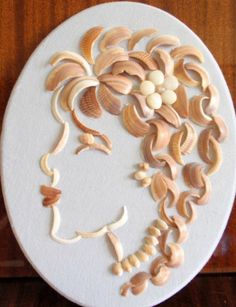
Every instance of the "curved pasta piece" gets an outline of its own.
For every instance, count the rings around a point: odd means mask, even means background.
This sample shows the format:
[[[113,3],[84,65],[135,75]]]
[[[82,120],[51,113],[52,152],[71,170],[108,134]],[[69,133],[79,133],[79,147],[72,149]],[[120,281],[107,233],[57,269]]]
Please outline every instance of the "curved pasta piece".
[[[156,134],[153,133],[153,134],[148,135],[144,138],[142,146],[143,148],[143,152],[144,160],[150,164],[150,166],[154,167],[158,167],[159,168],[164,166],[165,164],[165,163],[160,161],[158,158],[153,155],[152,150],[154,142],[155,142]]]
[[[160,201],[159,205],[159,209],[158,210],[162,219],[170,226],[175,226],[175,222],[174,224],[172,217],[170,217],[167,213],[167,207],[166,209],[167,205],[166,205],[167,203],[166,198],[164,198]]]
[[[169,207],[173,207],[173,205],[175,205],[179,197],[179,190],[177,185],[175,181],[173,180],[172,180],[165,175],[163,173],[162,178],[166,185],[167,189],[167,191],[171,194],[172,198],[170,202]]]
[[[122,75],[103,74],[98,77],[99,81],[106,84],[106,85],[110,87],[117,92],[121,94],[125,94],[125,95],[129,94],[132,88],[132,81],[128,78]]]
[[[188,118],[189,114],[189,99],[188,99],[186,90],[184,86],[180,85],[179,86],[175,92],[177,96],[177,100],[176,101],[172,106],[177,112],[179,115],[180,116],[184,118]]]
[[[196,220],[197,216],[197,213],[195,208],[192,202],[193,199],[195,199],[199,198],[199,195],[190,191],[183,191],[185,192],[181,192],[176,206],[178,212],[182,217],[186,218],[186,223],[192,223]]]
[[[135,97],[138,105],[139,110],[140,108],[141,114],[144,117],[150,117],[154,115],[154,110],[149,108],[146,103],[146,97],[143,95],[137,92],[132,91],[130,94],[134,97]]]
[[[105,28],[101,26],[97,26],[89,29],[83,36],[80,41],[80,49],[83,55],[88,62],[89,64],[93,64],[96,62],[94,61],[93,48],[95,43],[98,38],[103,31],[104,29]]]
[[[83,81],[84,79],[84,77],[79,77],[81,78],[76,78],[72,80],[69,81],[62,89],[60,96],[60,104],[63,110],[67,112],[71,110],[70,109],[67,102],[68,102],[68,98],[71,91],[71,90],[75,84],[82,79]]]
[[[196,144],[197,140],[197,134],[194,128],[190,123],[187,122],[183,124],[183,129],[184,133],[182,138],[181,147],[180,145],[181,152],[183,155],[190,154]]]
[[[133,61],[129,60],[127,61],[123,61],[117,62],[113,65],[112,70],[112,74],[115,75],[121,74],[125,72],[126,73],[131,76],[136,76],[141,80],[143,81],[145,78],[145,72],[141,65]]]
[[[200,195],[199,197],[195,202],[196,204],[201,205],[207,204],[209,201],[212,189],[211,183],[209,178],[208,177],[208,176],[203,173],[202,176],[204,186],[203,187],[203,191]]]
[[[211,163],[210,150],[210,137],[212,134],[212,129],[206,128],[208,129],[204,129],[200,134],[198,140],[198,151],[199,155],[203,161],[209,164]]]
[[[177,267],[181,265],[184,261],[184,251],[182,247],[178,244],[173,242],[167,243],[170,250],[170,255],[169,253],[167,265],[169,267]]]
[[[160,286],[166,283],[169,278],[170,274],[170,269],[165,265],[161,265],[157,274],[156,275],[151,277],[150,280],[154,285],[159,286]]]
[[[229,132],[228,129],[228,128],[224,120],[221,116],[217,115],[214,115],[213,118],[214,127],[216,128],[217,132],[216,140],[220,143],[224,141],[227,137]]]
[[[190,164],[186,164],[183,169],[183,177],[186,184],[188,186],[191,188],[201,188],[204,186],[203,175],[203,168],[204,166],[198,163],[188,163]]]
[[[52,176],[53,174],[53,172],[48,165],[48,161],[50,154],[51,153],[47,153],[43,155],[40,160],[40,167],[43,172],[48,176]]]
[[[205,113],[203,109],[203,101],[209,98],[200,95],[199,96],[195,96],[191,99],[190,108],[190,112],[189,116],[192,121],[199,125],[204,127],[208,125],[212,122],[212,118]]]
[[[83,238],[94,238],[99,237],[105,235],[108,231],[107,227],[106,225],[102,227],[95,231],[89,232],[87,232],[77,231],[77,234]]]
[[[64,124],[65,121],[64,120],[60,114],[58,110],[58,100],[62,90],[62,88],[60,88],[56,90],[53,95],[51,101],[51,110],[54,117],[60,124]]]
[[[157,201],[161,200],[166,197],[167,193],[167,185],[163,178],[163,174],[161,173],[157,173],[153,175],[151,185],[151,193],[154,200]]]
[[[181,144],[184,133],[183,131],[179,131],[175,133],[171,136],[171,138],[169,144],[169,151],[171,155],[176,162],[181,165],[184,165],[184,162],[182,158],[181,151]]]
[[[178,79],[178,80],[186,86],[191,87],[196,87],[200,85],[200,82],[192,78],[190,74],[188,72],[185,67],[184,60],[182,59],[175,64],[174,69],[174,74]]]
[[[107,227],[109,231],[113,231],[123,226],[128,220],[128,214],[127,207],[125,206],[121,209],[123,209],[123,211],[119,219],[118,220],[107,225]]]
[[[163,256],[159,256],[155,258],[152,262],[150,268],[150,274],[153,276],[157,275],[157,274],[159,270],[162,265],[167,263],[167,258]]]
[[[165,76],[172,75],[174,71],[174,62],[169,53],[166,51],[162,49],[156,49],[155,54],[155,59],[157,62],[160,68],[164,74]]]
[[[169,166],[168,167],[170,171],[171,179],[174,180],[177,178],[178,173],[177,166],[175,161],[170,155],[166,154],[164,155],[158,155],[156,158],[161,161],[165,162],[165,166]]]
[[[102,105],[106,111],[114,115],[119,115],[121,112],[121,107],[122,105],[120,99],[112,93],[108,87],[104,84],[100,84],[99,88],[98,89],[98,97],[99,101]]]
[[[90,149],[90,146],[88,145],[83,144],[79,146],[76,151],[75,154],[79,155],[81,153]]]
[[[178,37],[170,35],[164,35],[156,37],[149,41],[147,45],[146,50],[148,53],[152,53],[153,50],[158,47],[163,46],[175,46],[180,44],[180,41]]]
[[[103,38],[100,42],[99,47],[102,52],[104,52],[107,48],[118,45],[121,42],[130,38],[132,34],[132,32],[129,28],[122,26],[118,26],[120,27],[115,27],[106,32]]]
[[[112,245],[116,255],[117,261],[119,261],[120,262],[123,258],[123,249],[120,239],[113,233],[108,231],[107,236],[109,239]]]
[[[208,169],[207,171],[207,175],[211,175],[217,172],[220,168],[222,164],[222,151],[220,145],[215,139],[213,136],[210,136],[209,139],[210,148],[212,149],[213,153],[213,157],[210,164]]]
[[[220,98],[219,93],[216,87],[212,84],[210,84],[206,89],[205,94],[209,97],[209,101],[206,107],[205,106],[205,111],[208,115],[212,115],[215,114],[219,106],[219,102]]]
[[[80,77],[84,75],[85,74],[84,70],[81,65],[79,65],[75,63],[64,63],[54,68],[49,74],[46,80],[46,89],[50,91],[53,91],[62,85],[63,82],[76,77]]]
[[[95,130],[94,130],[84,125],[80,120],[75,110],[74,110],[71,112],[72,118],[77,127],[83,131],[83,132],[92,134],[94,136],[99,136],[102,134],[99,131]]]
[[[151,70],[155,70],[158,69],[157,63],[155,61],[151,56],[150,54],[143,51],[133,51],[129,52],[129,57],[136,60],[140,62],[144,68]]]
[[[68,99],[67,104],[70,110],[73,111],[74,109],[74,105],[76,97],[78,96],[81,91],[89,87],[93,87],[99,85],[99,81],[96,78],[92,77],[88,77],[85,79],[79,80],[72,88],[68,96]]]
[[[80,100],[79,106],[81,111],[81,112],[90,117],[97,118],[99,118],[102,114],[102,110],[97,100],[96,93],[96,88],[94,85],[93,87],[89,87],[84,93]]]
[[[193,71],[198,74],[201,80],[201,86],[204,92],[206,90],[210,83],[210,78],[208,73],[205,68],[196,63],[186,63],[185,65],[185,69],[188,70]]]
[[[155,130],[156,137],[154,142],[153,145],[153,150],[160,150],[168,145],[168,144],[170,140],[170,129],[168,124],[162,120],[154,118],[147,121],[147,123],[151,125]]]
[[[174,217],[173,215],[173,220],[178,232],[178,236],[176,242],[176,243],[180,244],[184,242],[188,239],[189,234],[187,229],[185,221],[180,217],[176,215]]]
[[[53,175],[52,173],[52,181],[51,186],[54,187],[57,185],[60,179],[60,174],[58,170],[59,169],[55,169],[55,167],[52,171]]]
[[[179,128],[181,124],[181,120],[178,114],[172,106],[166,104],[162,104],[161,108],[155,110],[155,113],[159,114],[162,117],[170,124],[174,126],[175,128]]]
[[[128,42],[128,50],[133,50],[135,46],[141,39],[145,37],[149,37],[157,33],[159,31],[155,28],[146,28],[144,29],[136,31],[138,32],[133,33],[131,37]]]
[[[193,46],[189,45],[183,45],[178,47],[177,47],[172,50],[171,51],[170,53],[173,58],[176,59],[181,59],[187,56],[196,58],[199,62],[203,63],[204,61],[204,57],[200,50]]]
[[[69,125],[66,121],[63,125],[63,131],[61,136],[58,142],[54,148],[51,152],[52,155],[56,155],[60,152],[62,151],[66,144],[68,140],[69,134]]]
[[[127,52],[125,52],[123,48],[117,47],[115,48],[110,48],[103,52],[104,53],[99,54],[97,58],[96,59],[94,67],[94,71],[96,75],[100,75],[103,71],[112,65],[116,62],[121,61],[125,61],[129,60],[129,56],[128,56]]]
[[[143,136],[149,132],[150,126],[150,125],[142,121],[138,114],[135,106],[130,104],[127,107],[123,108],[122,116],[124,125],[126,129],[127,129],[129,133],[136,137],[140,137]]]
[[[54,66],[60,62],[63,61],[67,61],[74,62],[81,65],[89,76],[93,74],[92,73],[90,66],[84,58],[80,55],[74,52],[68,51],[61,51],[63,52],[58,52],[54,54],[50,60],[50,64]]]

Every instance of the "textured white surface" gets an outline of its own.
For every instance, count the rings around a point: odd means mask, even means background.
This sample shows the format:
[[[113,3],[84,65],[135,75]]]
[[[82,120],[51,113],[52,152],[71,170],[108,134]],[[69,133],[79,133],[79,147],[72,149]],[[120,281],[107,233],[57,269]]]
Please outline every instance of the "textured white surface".
[[[69,19],[57,28],[40,44],[27,63],[12,93],[5,116],[2,137],[2,183],[5,202],[12,227],[20,245],[30,262],[41,276],[56,290],[73,301],[86,306],[112,307],[117,306],[151,306],[161,302],[178,291],[196,275],[209,258],[220,238],[225,227],[231,210],[234,194],[235,181],[236,149],[234,112],[229,92],[218,66],[208,50],[194,33],[175,18],[162,11],[146,5],[126,2],[120,2],[96,6],[82,12]],[[126,273],[121,277],[111,276],[108,267],[114,261],[109,252],[105,238],[83,240],[73,245],[61,245],[49,238],[49,229],[51,221],[51,210],[42,207],[39,185],[47,183],[48,178],[39,170],[39,157],[48,149],[52,148],[53,142],[59,134],[59,125],[51,115],[50,106],[51,93],[44,91],[44,81],[50,69],[47,61],[53,53],[60,50],[78,51],[78,40],[88,28],[99,24],[108,27],[125,24],[135,30],[147,27],[158,27],[161,34],[170,34],[178,36],[183,44],[193,44],[203,52],[206,60],[205,66],[210,73],[213,82],[218,88],[222,97],[219,112],[226,120],[231,134],[222,147],[225,160],[220,171],[212,177],[213,193],[210,203],[198,209],[198,218],[195,224],[190,227],[190,239],[183,245],[187,259],[182,267],[172,270],[169,282],[164,287],[156,287],[149,283],[148,291],[137,297],[130,295],[126,298],[119,296],[119,287],[132,276]],[[60,208],[62,217],[61,236],[72,237],[76,229],[87,231],[95,229],[119,216],[122,206],[126,205],[129,213],[129,222],[116,232],[122,241],[126,255],[136,250],[140,245],[146,228],[157,215],[154,203],[147,189],[138,188],[137,182],[130,179],[130,174],[134,172],[134,164],[140,161],[139,152],[140,140],[129,135],[123,128],[119,119],[104,113],[100,120],[89,120],[82,117],[91,126],[107,134],[113,141],[113,151],[111,157],[98,152],[85,152],[79,157],[73,154],[78,144],[78,130],[72,128],[68,145],[62,153],[49,161],[50,166],[60,169],[61,179],[59,186],[63,192]],[[190,156],[185,158],[186,162],[198,160],[196,152]],[[143,40],[136,48],[142,48],[147,40]],[[142,265],[142,270],[149,267],[149,263]],[[70,116],[63,116],[70,122]],[[180,181],[180,187],[185,188]]]

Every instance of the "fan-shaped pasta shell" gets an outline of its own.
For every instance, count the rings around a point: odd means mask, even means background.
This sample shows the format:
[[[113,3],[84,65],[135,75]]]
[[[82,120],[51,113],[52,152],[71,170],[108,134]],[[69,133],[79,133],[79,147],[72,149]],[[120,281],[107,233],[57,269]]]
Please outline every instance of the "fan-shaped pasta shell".
[[[140,80],[144,80],[145,78],[145,73],[143,68],[138,63],[128,60],[130,61],[125,61],[117,62],[113,65],[112,72],[113,75],[116,75],[124,73],[124,72],[132,76],[137,76]]]
[[[154,38],[148,42],[146,49],[147,52],[150,53],[156,48],[162,46],[175,46],[180,44],[180,39],[179,41],[178,37],[170,35],[163,35]]]
[[[96,95],[96,87],[94,86],[89,88],[88,88],[83,95],[80,100],[80,104],[79,104],[81,112],[90,117],[98,118],[102,115],[102,111],[100,106],[97,100]]]
[[[186,86],[191,87],[196,87],[200,85],[200,82],[192,78],[188,72],[187,71],[185,67],[184,60],[182,59],[175,64],[174,69],[174,73],[178,80]]]
[[[113,94],[109,88],[104,84],[100,84],[99,88],[98,89],[98,97],[99,101],[102,105],[106,111],[114,115],[119,115],[121,112],[121,102],[119,98]]]
[[[160,69],[161,69],[165,76],[172,75],[174,71],[174,62],[169,53],[166,51],[162,49],[156,49],[155,52],[155,59],[157,62]]]
[[[157,33],[159,31],[155,28],[147,28],[140,30],[132,34],[132,35],[128,42],[128,50],[133,50],[135,46],[141,39],[145,37],[149,37]]]
[[[106,85],[110,87],[114,90],[121,94],[125,94],[125,95],[129,94],[132,88],[132,81],[126,77],[121,75],[103,74],[98,77],[99,81],[106,84]]]
[[[93,48],[96,41],[104,29],[104,28],[100,26],[95,26],[97,27],[90,28],[83,36],[80,41],[80,48],[83,55],[88,62],[88,63],[93,64],[94,64]]]
[[[205,113],[203,107],[203,101],[209,98],[202,96],[198,95],[200,96],[195,96],[191,99],[190,106],[190,113],[189,115],[191,120],[197,124],[204,127],[210,124],[212,120],[212,118]]]
[[[71,90],[76,83],[82,79],[80,78],[75,78],[67,83],[62,89],[61,93],[60,94],[60,102],[62,109],[66,111],[70,111],[70,109],[68,105],[68,98],[71,91]]]
[[[203,67],[196,63],[186,63],[185,65],[185,69],[188,70],[193,71],[199,75],[201,80],[201,86],[203,90],[204,92],[209,85],[210,83],[210,78],[208,73]]]
[[[144,160],[150,164],[150,166],[155,168],[158,167],[163,167],[165,164],[165,162],[161,162],[157,157],[153,155],[152,149],[156,138],[156,134],[154,133],[153,133],[146,136],[145,137],[143,141],[142,147],[143,151]]]
[[[128,131],[131,134],[136,137],[140,137],[143,136],[148,133],[150,128],[149,124],[145,123],[139,116],[135,106],[130,104],[128,106],[124,108],[122,113],[123,121],[125,127]]]
[[[147,121],[155,130],[156,136],[155,140],[153,144],[153,150],[160,150],[168,145],[168,144],[170,140],[170,129],[169,125],[162,120],[153,118]]]
[[[155,61],[151,56],[150,54],[142,51],[133,51],[129,52],[129,57],[136,60],[140,62],[143,67],[150,70],[154,70],[158,69],[157,63]]]
[[[151,192],[152,196],[155,201],[158,201],[166,197],[167,193],[167,187],[166,183],[163,178],[163,174],[159,173],[156,173],[152,178],[151,188]]]
[[[170,124],[177,128],[179,128],[181,124],[181,120],[177,112],[170,105],[162,104],[161,108],[155,110],[155,112],[161,116]]]
[[[126,40],[130,38],[132,34],[132,32],[129,28],[122,26],[118,26],[120,27],[115,27],[106,32],[103,38],[100,42],[99,47],[102,52],[104,52],[107,48],[118,45],[121,41]]]
[[[175,92],[177,96],[177,100],[176,101],[172,106],[177,112],[179,115],[180,116],[184,118],[188,118],[189,114],[189,99],[188,99],[186,90],[184,86],[180,85],[179,86]]]
[[[184,162],[182,158],[181,151],[181,144],[184,132],[183,131],[179,131],[175,133],[171,136],[171,138],[169,144],[169,151],[171,155],[176,162],[181,165],[184,165]]]
[[[202,53],[195,47],[190,45],[183,45],[179,47],[177,47],[170,52],[171,56],[175,59],[181,59],[187,56],[189,57],[193,57],[199,61],[199,62],[203,63],[204,61],[204,57]]]

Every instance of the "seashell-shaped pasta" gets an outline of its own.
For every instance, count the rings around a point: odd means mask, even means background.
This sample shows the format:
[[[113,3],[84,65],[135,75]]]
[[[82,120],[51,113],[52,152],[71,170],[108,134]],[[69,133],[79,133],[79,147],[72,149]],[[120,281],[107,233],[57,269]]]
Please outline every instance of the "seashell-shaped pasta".
[[[66,144],[68,140],[69,134],[69,125],[66,121],[63,126],[63,131],[58,142],[52,150],[51,153],[52,155],[56,155],[60,152],[62,151]]]
[[[123,61],[117,62],[113,65],[112,70],[112,74],[115,75],[121,74],[125,72],[126,73],[131,76],[136,76],[141,80],[143,81],[145,78],[145,73],[143,68],[137,63],[133,61],[129,60],[130,61]]]
[[[169,125],[162,120],[153,118],[147,121],[155,130],[156,136],[155,140],[153,143],[153,150],[160,150],[168,145],[170,138],[170,129]]]
[[[192,121],[201,126],[206,126],[210,124],[212,120],[212,118],[205,113],[203,107],[203,101],[208,98],[204,96],[198,95],[200,96],[195,96],[191,99],[190,106],[190,110],[189,108],[190,113],[189,116]]]
[[[185,67],[184,60],[182,59],[175,64],[174,69],[174,73],[178,80],[186,86],[191,87],[196,87],[200,85],[200,82],[192,78],[190,74],[188,72]]]
[[[181,144],[184,133],[183,131],[179,131],[175,133],[171,136],[171,138],[169,144],[169,151],[172,157],[178,164],[183,165],[184,165],[184,162],[182,158],[181,151]]]
[[[207,204],[209,201],[212,189],[212,186],[209,177],[203,173],[202,175],[203,185],[203,190],[202,192],[198,198],[195,202],[196,204],[201,205]]]
[[[59,87],[60,87],[63,82],[76,77],[80,77],[84,75],[85,74],[84,70],[81,65],[74,63],[64,63],[59,66],[55,67],[49,74],[46,80],[46,89],[50,91],[53,91]]]
[[[157,61],[158,65],[165,76],[172,75],[174,71],[174,62],[169,53],[166,51],[162,49],[156,49],[155,52],[155,60]]]
[[[206,128],[208,129],[204,129],[200,134],[198,140],[198,151],[199,155],[203,161],[209,164],[211,163],[210,150],[210,141],[209,141],[212,134],[212,129]]]
[[[152,196],[155,201],[158,201],[166,197],[167,193],[167,185],[163,178],[163,174],[159,173],[157,173],[153,176],[151,186],[151,192]]]
[[[205,94],[209,97],[209,101],[206,107],[205,106],[205,111],[208,115],[212,115],[215,114],[219,106],[219,102],[220,98],[218,90],[213,84],[210,84],[206,89]]]
[[[120,27],[115,27],[106,32],[104,36],[100,42],[99,47],[102,52],[104,52],[107,48],[111,47],[116,46],[121,42],[130,38],[132,34],[132,32],[129,28],[122,26],[118,26]]]
[[[216,128],[217,132],[216,140],[220,143],[224,141],[227,138],[228,134],[228,129],[226,124],[224,120],[221,116],[217,115],[214,115],[213,118],[214,127]]]
[[[156,137],[156,135],[157,134],[153,133],[149,135],[148,135],[144,138],[142,146],[143,150],[143,152],[144,160],[150,164],[150,166],[155,167],[153,168],[159,167],[159,168],[164,166],[166,164],[163,162],[161,162],[158,158],[154,156],[152,151],[153,145],[155,141]]]
[[[90,64],[94,64],[93,48],[96,41],[104,29],[104,28],[100,26],[96,26],[94,27],[89,29],[83,36],[80,41],[80,49],[83,55],[88,62]]]
[[[196,144],[197,140],[197,134],[194,128],[190,123],[187,122],[183,124],[183,129],[184,133],[182,138],[181,147],[180,145],[181,152],[183,155],[190,154]]]
[[[138,109],[140,109],[141,113],[141,116],[146,117],[152,117],[154,114],[154,110],[149,108],[146,103],[146,97],[143,95],[139,93],[133,91],[132,90],[131,95],[136,98]]]
[[[178,37],[170,35],[164,35],[156,37],[149,41],[147,45],[146,50],[148,53],[152,53],[153,50],[158,47],[163,46],[175,46],[180,44],[180,41]]]
[[[143,136],[149,132],[150,126],[150,125],[142,121],[138,114],[135,106],[130,104],[128,106],[124,108],[122,114],[123,122],[125,127],[128,131],[131,134],[136,137],[140,137]]]
[[[63,52],[58,52],[52,56],[52,57],[50,60],[50,64],[54,66],[59,63],[59,62],[64,61],[74,62],[81,65],[89,76],[93,74],[92,73],[90,66],[84,58],[80,55],[74,52],[68,51],[61,51]]]
[[[110,87],[117,92],[121,94],[125,94],[125,95],[129,94],[132,88],[132,81],[128,78],[122,75],[103,74],[98,77],[99,81],[106,84],[106,85]]]
[[[161,265],[159,269],[157,274],[156,275],[151,277],[150,280],[154,285],[159,286],[160,286],[166,283],[169,278],[170,274],[170,270],[167,266],[163,264],[164,265]]]
[[[181,265],[184,261],[184,251],[182,247],[179,244],[172,242],[167,244],[170,250],[170,255],[169,253],[167,265],[169,267],[177,267]]]
[[[127,52],[125,52],[123,48],[117,47],[115,48],[111,48],[98,55],[98,56],[96,59],[94,66],[94,71],[96,75],[100,75],[103,71],[112,65],[116,62],[121,61],[127,61],[129,58]]]
[[[139,30],[132,34],[132,35],[128,42],[128,50],[133,50],[135,46],[142,38],[146,37],[150,37],[158,32],[159,31],[155,28],[144,28],[146,29]]]
[[[184,118],[188,118],[189,114],[189,100],[187,96],[186,88],[184,86],[180,85],[179,86],[175,92],[177,96],[177,100],[176,101],[172,106],[177,112],[179,115],[180,116]]]
[[[203,178],[202,180],[203,169],[203,165],[202,165],[198,163],[188,163],[190,164],[186,164],[183,169],[183,177],[186,184],[188,186],[191,188],[202,188],[204,185]]]
[[[171,207],[176,204],[177,201],[179,196],[179,190],[177,185],[175,181],[170,179],[170,178],[163,174],[162,177],[162,178],[166,185],[168,193],[169,191],[172,197],[171,196],[171,200],[169,206]]]
[[[106,111],[114,115],[119,115],[121,112],[121,102],[119,98],[113,94],[109,88],[104,84],[100,84],[100,85],[97,92],[99,101],[102,105]]]
[[[217,172],[220,168],[222,164],[222,151],[220,145],[215,139],[213,136],[210,136],[209,139],[209,144],[211,149],[213,153],[213,157],[211,161],[211,163],[207,171],[207,175],[211,175]]]
[[[78,81],[72,88],[69,94],[67,104],[71,111],[75,110],[74,109],[74,105],[76,97],[78,96],[81,91],[87,88],[96,86],[100,83],[99,82],[96,78],[92,77],[88,77]]]
[[[161,108],[155,110],[155,112],[164,118],[168,123],[172,125],[176,128],[179,128],[181,124],[181,120],[178,114],[172,106],[166,104],[162,104]]]
[[[178,236],[176,242],[176,243],[180,244],[184,242],[188,239],[189,234],[187,229],[185,221],[180,217],[176,215],[174,217],[173,215],[173,220],[178,232]]]
[[[123,259],[123,248],[120,240],[117,235],[116,235],[112,232],[107,232],[107,236],[109,239],[114,249],[118,263],[119,262]]]
[[[210,78],[208,72],[203,67],[196,63],[186,63],[185,65],[185,69],[188,70],[193,71],[198,74],[201,80],[201,86],[203,90],[204,92],[209,85],[210,83]]]
[[[70,109],[67,102],[68,102],[68,98],[71,91],[71,90],[76,83],[82,79],[84,79],[84,77],[81,77],[70,80],[63,88],[62,88],[60,96],[60,104],[63,110],[67,112],[68,111],[70,111]]]
[[[204,61],[204,57],[202,53],[195,47],[190,45],[183,45],[178,47],[177,47],[172,50],[171,51],[170,53],[173,58],[176,59],[182,59],[187,56],[189,57],[193,57],[199,61],[199,62],[203,63]]]
[[[134,59],[140,62],[143,67],[150,70],[154,70],[158,69],[157,63],[155,61],[151,56],[150,54],[142,51],[132,51],[130,52],[129,53],[129,57],[132,59]]]
[[[158,155],[156,158],[161,161],[165,162],[165,166],[167,166],[169,168],[170,174],[171,179],[174,180],[177,178],[178,173],[177,166],[175,161],[170,155],[166,154],[164,155]]]
[[[194,194],[191,190],[189,191],[185,191],[180,193],[179,199],[178,199],[176,207],[178,212],[182,217],[186,218],[186,223],[192,223],[196,220],[197,216],[197,213],[193,203],[191,202],[195,199],[199,198],[199,195],[195,193]]]
[[[102,114],[102,110],[97,100],[96,95],[96,87],[94,86],[87,89],[81,98],[80,101],[79,105],[81,112],[90,117],[99,118]]]

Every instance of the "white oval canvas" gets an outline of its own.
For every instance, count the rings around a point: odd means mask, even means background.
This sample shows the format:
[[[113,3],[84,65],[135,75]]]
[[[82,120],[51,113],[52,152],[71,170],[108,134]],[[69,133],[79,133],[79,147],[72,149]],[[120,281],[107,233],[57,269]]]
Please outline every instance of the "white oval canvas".
[[[5,115],[2,136],[1,158],[2,184],[5,202],[12,228],[20,246],[29,261],[42,278],[57,291],[72,301],[81,305],[101,307],[124,306],[152,306],[165,300],[185,286],[203,267],[213,252],[223,233],[231,211],[235,189],[236,144],[234,110],[229,91],[219,67],[208,49],[194,33],[176,18],[156,8],[138,3],[120,2],[100,5],[83,11],[67,20],[48,35],[31,56],[20,76],[12,92]],[[79,52],[78,43],[83,33],[88,29],[97,25],[102,25],[107,28],[119,25],[126,25],[134,30],[150,27],[157,27],[162,34],[172,34],[178,36],[183,44],[192,44],[201,50],[206,60],[204,65],[209,72],[213,83],[219,90],[221,98],[219,112],[226,120],[230,133],[228,139],[222,145],[224,160],[221,170],[212,177],[213,193],[208,205],[198,208],[198,219],[190,228],[190,238],[183,245],[185,253],[185,262],[181,267],[172,270],[170,279],[163,287],[155,287],[150,282],[147,291],[139,296],[129,295],[125,298],[119,295],[120,286],[139,270],[134,270],[132,274],[125,273],[122,277],[113,276],[109,269],[114,260],[108,248],[105,238],[82,240],[74,245],[61,245],[51,239],[49,235],[51,223],[51,210],[42,206],[42,197],[39,192],[40,185],[49,183],[39,167],[39,159],[43,153],[50,149],[59,132],[59,125],[52,117],[50,109],[51,93],[45,91],[44,85],[46,76],[51,69],[48,60],[54,52],[65,50]],[[111,157],[98,152],[88,152],[78,157],[73,153],[78,145],[78,130],[72,128],[68,145],[62,153],[51,162],[60,169],[61,175],[60,187],[64,193],[60,205],[62,220],[60,235],[64,237],[71,237],[76,229],[92,230],[117,218],[120,214],[122,206],[127,206],[129,218],[128,223],[116,231],[123,244],[126,256],[140,247],[147,227],[157,216],[156,207],[148,191],[140,188],[130,176],[135,170],[135,164],[140,162],[140,139],[136,139],[127,133],[118,118],[103,112],[103,116],[97,120],[90,120],[82,117],[90,126],[107,134],[113,142],[113,151]],[[185,159],[186,163],[197,159],[197,151]],[[151,261],[142,265],[141,270],[148,270]],[[137,47],[144,48],[145,40]]]

